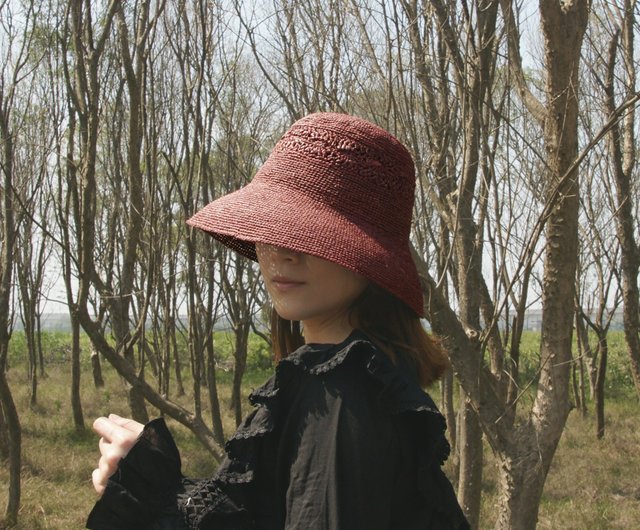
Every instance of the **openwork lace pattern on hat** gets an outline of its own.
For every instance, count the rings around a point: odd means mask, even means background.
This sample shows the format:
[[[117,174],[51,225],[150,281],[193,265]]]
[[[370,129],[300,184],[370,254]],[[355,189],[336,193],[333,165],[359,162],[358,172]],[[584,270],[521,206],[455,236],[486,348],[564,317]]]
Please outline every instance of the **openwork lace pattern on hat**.
[[[385,190],[403,199],[413,200],[413,166],[408,154],[404,157],[404,149],[398,144],[396,153],[390,152],[388,139],[385,143],[386,149],[371,142],[369,143],[361,138],[354,139],[347,137],[348,131],[336,131],[300,125],[292,128],[278,143],[274,151],[292,158],[296,152],[301,160],[306,161],[312,158],[326,165],[339,168],[342,181],[340,188],[355,186],[366,187],[374,186],[378,189]],[[384,197],[388,194],[377,194]]]

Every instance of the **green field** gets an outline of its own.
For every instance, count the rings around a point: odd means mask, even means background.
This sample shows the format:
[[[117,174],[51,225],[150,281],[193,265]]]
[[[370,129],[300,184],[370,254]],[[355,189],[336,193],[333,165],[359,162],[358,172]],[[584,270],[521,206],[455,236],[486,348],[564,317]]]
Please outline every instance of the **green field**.
[[[29,385],[20,336],[15,334],[8,377],[20,415],[23,431],[23,459],[22,504],[18,529],[81,529],[95,499],[89,476],[98,458],[97,439],[89,427],[94,417],[111,412],[127,415],[125,391],[120,377],[104,362],[103,367],[106,386],[100,390],[93,387],[88,362],[84,365],[82,393],[86,432],[78,434],[74,431],[71,416],[69,390],[70,364],[64,358],[64,347],[67,337],[63,334],[46,334],[44,342],[48,352],[45,378],[39,381],[37,406],[29,408]],[[640,519],[640,421],[639,406],[628,376],[621,337],[612,335],[610,373],[606,408],[607,428],[604,440],[596,440],[592,404],[586,419],[574,410],[571,414],[547,482],[538,525],[539,529],[629,529],[638,527]],[[210,473],[215,469],[215,463],[186,430],[174,422],[168,421],[181,449],[185,474],[195,476]],[[492,528],[495,515],[496,475],[492,456],[487,448],[483,489],[482,528]],[[246,394],[268,377],[270,370],[265,367],[266,351],[252,353],[244,387]],[[222,370],[219,375],[226,433],[233,431],[233,421],[228,409],[231,374]],[[6,506],[8,475],[5,466],[0,465],[0,510]],[[535,358],[535,340],[532,336],[527,355],[533,367]],[[188,408],[189,396],[179,399]],[[220,338],[222,352],[229,350]],[[188,392],[191,382],[184,380]]]

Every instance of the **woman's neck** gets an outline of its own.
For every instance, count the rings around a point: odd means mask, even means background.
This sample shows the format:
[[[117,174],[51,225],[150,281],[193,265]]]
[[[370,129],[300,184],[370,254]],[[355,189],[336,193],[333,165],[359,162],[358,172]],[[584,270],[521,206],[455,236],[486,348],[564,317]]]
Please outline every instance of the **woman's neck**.
[[[302,321],[302,326],[305,343],[324,344],[338,344],[347,339],[354,329],[348,318],[339,318],[319,321],[315,319]]]

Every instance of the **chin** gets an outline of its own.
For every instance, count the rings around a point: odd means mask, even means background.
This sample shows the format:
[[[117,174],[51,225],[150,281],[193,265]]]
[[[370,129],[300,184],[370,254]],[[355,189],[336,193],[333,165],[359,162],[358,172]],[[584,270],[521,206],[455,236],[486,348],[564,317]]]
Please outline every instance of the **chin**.
[[[301,316],[300,315],[293,312],[289,312],[285,311],[281,312],[276,310],[276,311],[280,317],[286,320],[293,321],[300,321],[304,319],[299,317]]]
[[[295,321],[300,320],[300,313],[293,310],[289,307],[281,308],[274,304],[274,308],[279,317],[288,320]]]

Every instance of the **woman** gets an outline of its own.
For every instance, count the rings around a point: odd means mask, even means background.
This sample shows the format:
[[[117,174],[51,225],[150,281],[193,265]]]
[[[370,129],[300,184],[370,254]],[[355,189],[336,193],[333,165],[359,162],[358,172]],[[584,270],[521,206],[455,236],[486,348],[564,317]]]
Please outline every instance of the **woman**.
[[[277,366],[274,376],[249,398],[255,407],[226,445],[227,457],[212,478],[194,481],[181,476],[179,453],[162,419],[144,425],[115,416],[97,419],[93,426],[100,436],[101,459],[92,480],[101,497],[89,517],[88,528],[102,529],[130,528],[388,530],[469,528],[441,466],[449,452],[443,417],[422,387],[434,382],[448,365],[445,353],[421,326],[423,305],[417,272],[411,257],[409,240],[416,176],[411,156],[395,137],[370,122],[340,113],[316,113],[299,120],[287,131],[249,185],[206,206],[187,222],[258,263],[273,305],[272,334]]]

